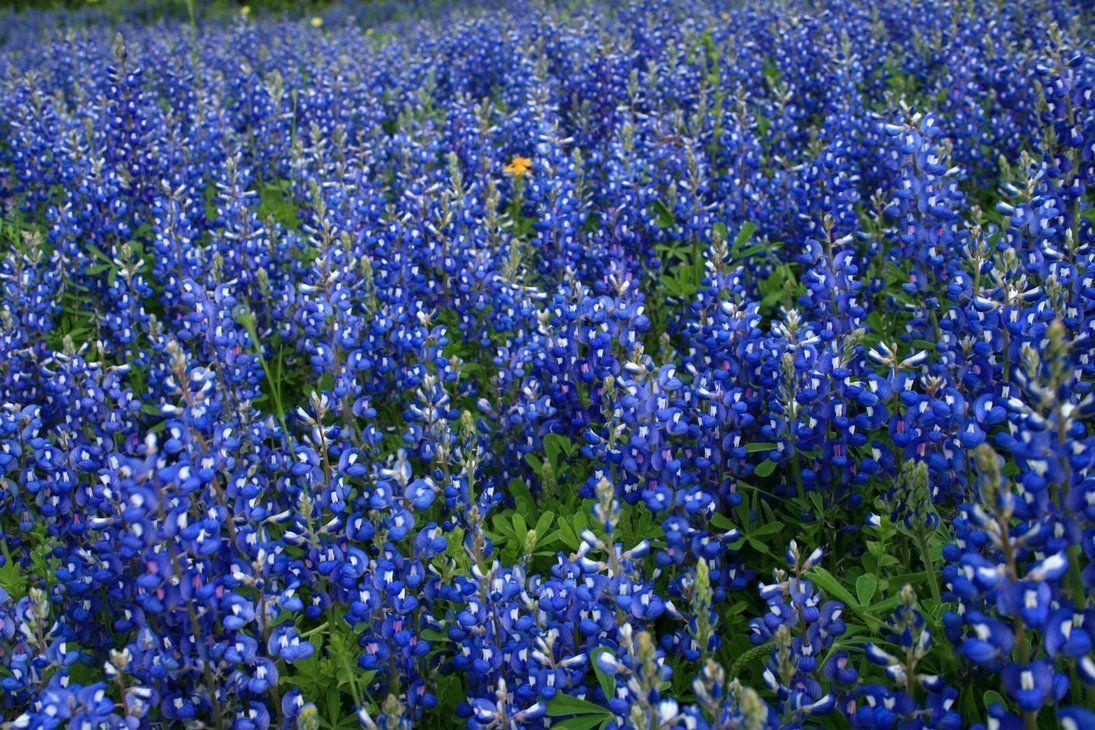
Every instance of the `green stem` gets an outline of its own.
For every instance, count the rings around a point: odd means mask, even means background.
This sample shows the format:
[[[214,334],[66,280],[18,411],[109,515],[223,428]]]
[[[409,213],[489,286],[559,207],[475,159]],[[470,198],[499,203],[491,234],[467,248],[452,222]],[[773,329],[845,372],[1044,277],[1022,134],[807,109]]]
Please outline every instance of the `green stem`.
[[[942,603],[940,587],[937,574],[934,567],[934,562],[931,556],[930,549],[925,533],[922,531],[918,531],[917,536],[917,541],[919,549],[921,553],[922,560],[929,578],[929,582],[932,595],[937,605]]]
[[[792,469],[797,491],[798,498],[804,500],[805,498],[804,489],[801,471],[799,454],[796,447],[793,453],[792,462]]]
[[[301,634],[302,638],[307,638],[328,628],[329,624],[329,621],[324,621],[323,623]]]
[[[276,416],[283,431],[284,438],[289,439],[289,431],[285,417],[285,410],[281,398],[280,389],[276,384],[272,376],[270,367],[263,353],[263,347],[259,339],[252,314],[248,311],[240,316],[239,320],[248,333],[254,348],[254,354],[258,359],[263,370],[274,406],[276,412]]]

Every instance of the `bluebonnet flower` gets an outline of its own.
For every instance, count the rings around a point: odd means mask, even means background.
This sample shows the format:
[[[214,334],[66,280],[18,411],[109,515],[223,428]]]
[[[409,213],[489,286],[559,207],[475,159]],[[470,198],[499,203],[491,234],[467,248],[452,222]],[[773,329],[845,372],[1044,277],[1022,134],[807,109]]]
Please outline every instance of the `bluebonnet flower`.
[[[831,712],[835,704],[835,696],[827,691],[819,679],[822,659],[837,637],[846,632],[841,616],[845,606],[836,601],[823,601],[823,597],[804,574],[819,563],[823,554],[820,548],[803,557],[796,543],[792,541],[786,555],[790,574],[779,568],[774,571],[775,582],[761,585],[760,592],[770,608],[764,617],[751,621],[752,639],[756,644],[771,642],[773,647],[764,675],[765,681],[777,695],[780,705],[780,712],[790,723],[803,724],[806,718]]]
[[[1068,633],[1076,610],[1070,600],[1053,597],[1070,565],[1067,552],[1058,552],[1039,558],[1035,550],[1045,526],[1039,522],[1011,525],[1020,498],[1002,474],[997,454],[985,443],[977,449],[978,466],[982,473],[979,486],[980,501],[967,507],[967,521],[960,525],[959,534],[969,547],[965,553],[951,549],[947,554],[958,557],[957,565],[943,570],[952,592],[965,611],[962,615],[950,613],[944,619],[952,640],[957,640],[965,628],[966,637],[957,644],[959,653],[973,663],[1000,674],[1002,684],[1029,724],[1043,707],[1058,700],[1068,691],[1069,679],[1056,668],[1055,660],[1075,659],[1053,638]],[[1036,631],[1046,637],[1042,651],[1054,647],[1047,659],[1030,637]],[[1065,611],[1053,611],[1053,605],[1064,600]],[[1086,653],[1090,638],[1075,648]]]
[[[920,666],[930,652],[932,638],[925,621],[916,604],[916,596],[910,586],[904,586],[899,597],[900,603],[888,623],[886,631],[893,646],[892,650],[873,643],[865,645],[865,654],[868,661],[882,667],[893,687],[870,684],[859,687],[859,699],[851,722],[858,727],[876,727],[896,724],[901,726],[920,725],[927,727],[950,728],[960,727],[963,721],[954,706],[958,693],[940,676],[924,672]]]

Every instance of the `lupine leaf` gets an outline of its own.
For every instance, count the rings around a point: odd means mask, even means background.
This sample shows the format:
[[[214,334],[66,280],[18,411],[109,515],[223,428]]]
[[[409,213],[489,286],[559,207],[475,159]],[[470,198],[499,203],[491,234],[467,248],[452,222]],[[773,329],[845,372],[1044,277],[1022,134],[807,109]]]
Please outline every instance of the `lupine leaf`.
[[[558,693],[547,703],[547,716],[552,717],[583,716],[590,715],[602,718],[613,718],[611,711],[604,707],[583,699],[562,693]]]

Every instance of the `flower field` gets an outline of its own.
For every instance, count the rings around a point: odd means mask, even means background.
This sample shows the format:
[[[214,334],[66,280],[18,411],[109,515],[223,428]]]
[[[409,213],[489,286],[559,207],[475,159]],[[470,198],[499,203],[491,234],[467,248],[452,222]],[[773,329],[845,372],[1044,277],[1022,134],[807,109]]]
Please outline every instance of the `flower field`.
[[[834,728],[1095,729],[1095,69],[1091,5],[1083,0],[695,0],[439,3],[377,1],[280,10],[222,5],[156,14],[155,3],[0,13],[0,728],[559,728],[564,730]]]

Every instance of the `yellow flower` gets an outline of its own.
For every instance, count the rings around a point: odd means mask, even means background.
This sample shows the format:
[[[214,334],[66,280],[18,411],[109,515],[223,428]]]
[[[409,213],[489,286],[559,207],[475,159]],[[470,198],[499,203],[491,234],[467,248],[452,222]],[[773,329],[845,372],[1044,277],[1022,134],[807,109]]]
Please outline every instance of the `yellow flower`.
[[[503,169],[503,173],[517,177],[522,177],[530,173],[532,165],[531,159],[521,156],[515,156]]]
[[[311,18],[311,26],[318,28],[323,25],[323,20],[320,16],[315,16]]]
[[[243,5],[240,10],[241,14],[245,16],[249,15],[251,11],[251,9],[249,5]]]

